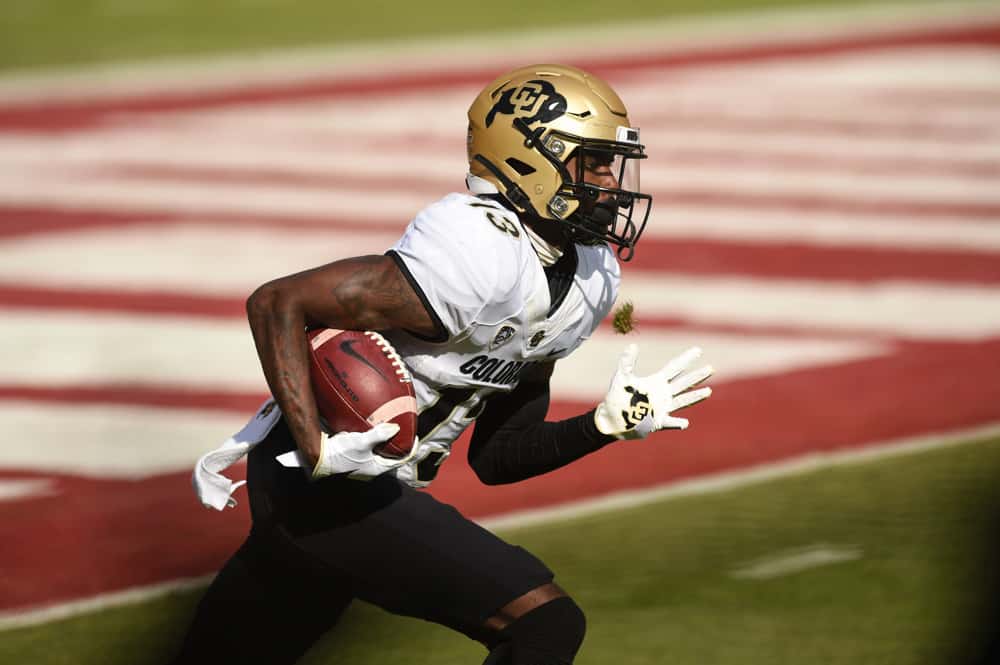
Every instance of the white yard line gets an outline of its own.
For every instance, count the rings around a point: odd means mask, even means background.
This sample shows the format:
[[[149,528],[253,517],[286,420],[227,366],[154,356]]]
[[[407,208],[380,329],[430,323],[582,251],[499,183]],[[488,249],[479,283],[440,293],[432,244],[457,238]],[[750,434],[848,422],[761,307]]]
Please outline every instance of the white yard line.
[[[961,339],[970,341],[996,336],[1000,330],[1000,289],[986,285],[951,285],[899,280],[857,284],[823,281],[639,274],[625,274],[619,298],[635,302],[637,317],[644,314],[683,318],[697,323],[730,324],[749,326],[786,325],[832,331],[846,331],[907,336],[916,339]]]
[[[864,554],[858,546],[836,545],[818,543],[806,547],[776,552],[739,566],[730,572],[730,576],[737,579],[762,580],[770,579],[829,565],[860,559]]]
[[[862,464],[946,447],[971,443],[982,438],[1000,435],[1000,422],[991,425],[870,444],[863,449],[823,454],[811,454],[740,471],[724,473],[637,490],[625,491],[548,508],[525,511],[478,520],[485,527],[496,530],[511,530],[643,506],[651,503],[679,498],[721,493],[773,480],[810,473],[837,466]],[[80,615],[143,602],[166,595],[206,586],[213,576],[177,580],[98,595],[87,599],[23,610],[0,613],[0,631],[42,624]],[[830,554],[818,557],[830,559]]]

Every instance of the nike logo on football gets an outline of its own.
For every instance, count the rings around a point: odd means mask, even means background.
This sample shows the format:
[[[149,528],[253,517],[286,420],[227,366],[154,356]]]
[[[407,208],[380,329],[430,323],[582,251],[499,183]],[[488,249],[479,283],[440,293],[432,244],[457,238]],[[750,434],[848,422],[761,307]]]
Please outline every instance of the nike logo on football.
[[[353,346],[357,340],[348,340],[340,343],[340,348],[345,354],[354,358],[365,364],[375,371],[382,379],[388,382],[388,379],[383,375],[382,371],[354,349]]]

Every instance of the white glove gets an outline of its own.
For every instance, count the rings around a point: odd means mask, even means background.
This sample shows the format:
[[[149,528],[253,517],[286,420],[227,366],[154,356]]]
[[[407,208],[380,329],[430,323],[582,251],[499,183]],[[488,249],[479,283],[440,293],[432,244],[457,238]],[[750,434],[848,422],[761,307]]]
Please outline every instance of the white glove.
[[[414,445],[414,449],[404,465],[399,467],[396,472],[396,478],[413,488],[422,488],[428,486],[436,475],[437,469],[450,454],[450,448],[434,442],[422,443],[418,441]],[[420,464],[427,461],[424,467],[422,477]],[[436,455],[432,459],[428,460],[431,455]]]
[[[374,447],[391,439],[399,430],[399,426],[393,423],[381,423],[364,432],[340,432],[333,435],[322,433],[321,453],[311,475],[314,480],[333,475],[346,475],[351,479],[368,480],[398,468],[413,458],[414,450],[406,458],[396,459],[383,457],[373,452]],[[296,450],[276,457],[277,461],[287,467],[303,466],[301,454]]]
[[[595,411],[595,424],[602,433],[621,439],[632,439],[643,438],[660,429],[686,429],[689,424],[687,419],[671,416],[672,412],[704,400],[711,395],[711,388],[689,389],[709,377],[713,371],[712,366],[705,366],[684,374],[680,374],[701,355],[701,349],[696,347],[689,349],[666,364],[658,373],[645,377],[638,377],[634,373],[638,352],[636,344],[631,344],[624,351],[606,397]]]

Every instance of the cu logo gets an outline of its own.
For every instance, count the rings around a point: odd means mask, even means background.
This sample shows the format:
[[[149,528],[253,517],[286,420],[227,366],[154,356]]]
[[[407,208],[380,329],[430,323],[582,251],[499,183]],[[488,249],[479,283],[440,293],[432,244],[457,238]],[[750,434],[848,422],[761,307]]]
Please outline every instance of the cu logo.
[[[642,421],[644,417],[652,412],[652,408],[647,395],[638,391],[632,386],[626,386],[625,389],[631,396],[629,408],[622,411],[623,418],[627,424],[627,429],[632,429]]]
[[[506,89],[502,93],[488,113],[485,119],[486,128],[491,126],[498,113],[524,119],[526,124],[530,125],[536,122],[549,122],[561,116],[566,112],[567,104],[565,97],[558,93],[550,82],[542,80],[530,80],[519,86]]]

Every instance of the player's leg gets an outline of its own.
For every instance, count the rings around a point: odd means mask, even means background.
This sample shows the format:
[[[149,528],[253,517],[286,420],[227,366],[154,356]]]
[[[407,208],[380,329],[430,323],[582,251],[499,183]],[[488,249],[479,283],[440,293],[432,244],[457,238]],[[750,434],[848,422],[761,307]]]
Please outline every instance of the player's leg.
[[[281,467],[272,459],[294,446],[279,425],[268,439],[251,453],[248,469],[255,525],[268,524],[288,537],[291,547],[350,582],[355,596],[398,614],[418,617],[451,627],[491,647],[507,641],[519,660],[539,654],[545,659],[530,664],[569,663],[582,640],[584,621],[578,607],[553,583],[553,573],[537,558],[466,519],[454,508],[385,476],[366,483],[338,477],[309,483],[299,470]],[[544,650],[542,642],[561,646]]]
[[[571,663],[584,638],[586,626],[585,616],[576,603],[556,584],[550,583],[532,590],[508,603],[486,622],[486,626],[496,632],[491,651],[484,665],[521,665],[521,663],[562,665]]]
[[[326,630],[333,625],[351,600],[351,595],[329,580],[317,580],[279,563],[272,551],[272,547],[256,534],[252,534],[222,569],[201,599],[194,617],[174,662],[178,665],[219,665],[223,663],[267,663],[276,665],[295,663]]]
[[[390,478],[365,483],[339,478],[327,484],[328,498],[310,504],[338,507],[325,516],[311,510],[308,522],[299,517],[290,521],[295,543],[351,578],[357,596],[392,612],[426,619],[451,627],[495,649],[506,641],[511,656],[507,663],[494,656],[497,665],[569,665],[583,640],[585,621],[579,607],[553,582],[550,570],[527,551],[511,545],[463,517],[458,511],[427,494],[402,487]]]
[[[499,634],[502,641],[495,645],[483,665],[570,665],[581,645],[585,634],[586,623],[584,613],[571,598],[564,595],[531,609],[508,624]]]

